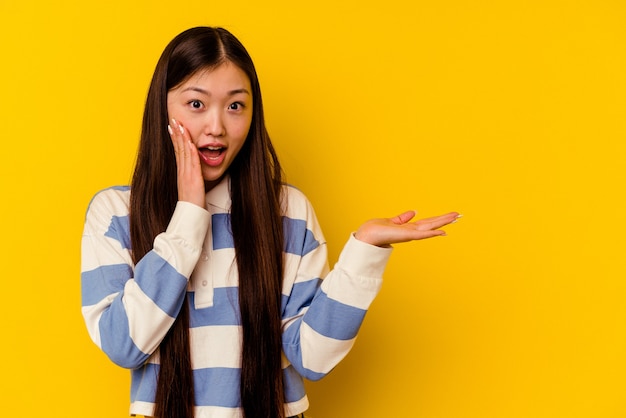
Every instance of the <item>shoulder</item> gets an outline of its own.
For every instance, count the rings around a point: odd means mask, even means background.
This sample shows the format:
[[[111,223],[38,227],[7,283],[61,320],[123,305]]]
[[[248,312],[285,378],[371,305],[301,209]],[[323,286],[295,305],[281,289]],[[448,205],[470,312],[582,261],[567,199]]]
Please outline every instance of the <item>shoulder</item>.
[[[313,213],[313,208],[309,200],[303,192],[294,186],[285,184],[282,191],[282,209],[284,215],[291,218],[306,219]]]
[[[88,206],[87,212],[105,207],[121,210],[128,211],[130,196],[130,186],[114,186],[99,191],[93,196]]]
[[[309,239],[313,239],[317,242],[316,246],[325,241],[316,213],[310,201],[302,191],[291,185],[283,185],[283,220],[287,231],[299,230]],[[310,238],[307,234],[311,234]]]
[[[126,219],[129,213],[130,191],[130,186],[114,186],[100,191],[95,194],[91,200],[86,211],[85,222],[86,229],[89,230],[93,228],[98,229],[104,228],[109,226],[114,219]]]

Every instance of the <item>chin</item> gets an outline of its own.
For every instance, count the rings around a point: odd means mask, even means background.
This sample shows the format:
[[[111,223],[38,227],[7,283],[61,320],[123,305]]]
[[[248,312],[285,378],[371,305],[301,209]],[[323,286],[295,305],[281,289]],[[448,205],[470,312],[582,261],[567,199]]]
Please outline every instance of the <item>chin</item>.
[[[205,191],[207,192],[213,188],[215,186],[223,179],[224,175],[224,173],[220,174],[222,175],[216,176],[215,175],[209,176],[203,176],[205,185]]]
[[[203,173],[203,179],[207,182],[216,182],[220,180],[224,177],[224,172],[217,172],[213,171],[209,173]]]

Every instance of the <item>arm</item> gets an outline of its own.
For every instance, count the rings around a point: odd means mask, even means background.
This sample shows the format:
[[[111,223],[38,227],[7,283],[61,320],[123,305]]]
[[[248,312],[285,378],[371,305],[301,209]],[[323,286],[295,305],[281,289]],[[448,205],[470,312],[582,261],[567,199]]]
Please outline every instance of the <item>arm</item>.
[[[123,367],[134,368],[143,364],[156,349],[173,323],[185,298],[187,282],[198,259],[209,222],[209,214],[203,209],[185,202],[179,202],[166,231],[156,237],[153,250],[148,253],[133,267],[131,259],[126,198],[123,192],[109,189],[96,195],[88,210],[82,240],[81,268],[82,300],[82,312],[91,338],[113,361]]]
[[[459,216],[455,213],[408,224],[415,212],[407,212],[394,218],[372,220],[363,224],[355,234],[351,236],[343,250],[335,267],[318,286],[320,276],[324,274],[326,249],[324,243],[303,256],[298,267],[298,277],[288,300],[286,312],[294,313],[285,321],[283,341],[285,355],[300,375],[312,380],[320,379],[333,369],[351,349],[368,308],[382,286],[382,274],[392,250],[389,244],[443,235],[439,228],[453,221]],[[307,223],[311,231],[320,230],[311,208]]]
[[[322,264],[322,255],[326,253],[325,246],[321,246],[302,260],[299,273],[301,277],[310,276],[310,280],[295,284],[289,301],[301,306],[288,307],[288,312],[298,312],[286,322],[283,338],[283,348],[285,355],[299,374],[310,380],[319,380],[332,370],[348,353],[353,345],[368,308],[381,288],[382,282],[382,274],[392,250],[388,248],[380,248],[360,241],[351,235],[333,269],[321,280],[312,272]]]
[[[89,333],[94,342],[116,363],[124,367],[135,368],[144,363],[159,345],[172,325],[185,299],[188,280],[198,260],[209,225],[210,215],[205,209],[205,187],[201,172],[198,153],[187,130],[176,120],[172,119],[168,127],[176,157],[178,202],[166,231],[155,237],[153,250],[149,252],[133,267],[131,255],[128,219],[128,194],[124,198],[119,191],[109,190],[96,195],[88,210],[82,242],[82,309]]]

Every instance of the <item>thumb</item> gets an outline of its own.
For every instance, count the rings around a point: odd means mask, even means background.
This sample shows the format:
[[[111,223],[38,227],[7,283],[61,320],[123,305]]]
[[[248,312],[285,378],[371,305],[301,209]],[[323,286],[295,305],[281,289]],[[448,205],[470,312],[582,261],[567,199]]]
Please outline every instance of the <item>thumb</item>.
[[[415,217],[417,211],[411,210],[400,214],[393,218],[390,218],[392,222],[399,225],[404,224],[408,222]]]

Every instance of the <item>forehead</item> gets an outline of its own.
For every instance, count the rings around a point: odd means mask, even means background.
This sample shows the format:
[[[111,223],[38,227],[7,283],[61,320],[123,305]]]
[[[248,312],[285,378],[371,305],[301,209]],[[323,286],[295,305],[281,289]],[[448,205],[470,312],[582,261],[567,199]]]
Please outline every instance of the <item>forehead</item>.
[[[234,90],[246,89],[251,95],[251,84],[249,79],[245,72],[239,67],[228,61],[215,67],[200,69],[187,78],[184,82],[172,89],[171,92],[182,91],[191,87],[200,87],[208,92],[217,94],[221,92],[228,92]]]

